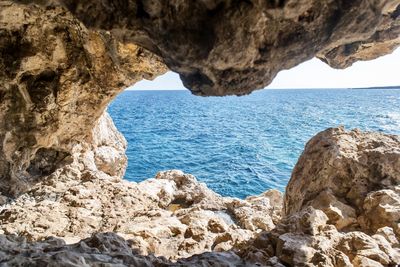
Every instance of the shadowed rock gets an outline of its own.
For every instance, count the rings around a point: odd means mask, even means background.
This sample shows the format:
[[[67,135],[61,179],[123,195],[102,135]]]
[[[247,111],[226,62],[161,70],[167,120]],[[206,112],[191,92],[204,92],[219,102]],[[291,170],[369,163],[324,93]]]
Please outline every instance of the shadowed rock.
[[[103,147],[94,148],[89,134],[108,104],[123,89],[144,78],[152,79],[167,70],[164,63],[172,70],[179,73],[184,83],[195,95],[242,95],[261,88],[270,83],[280,70],[291,68],[304,61],[316,56],[335,67],[346,67],[358,60],[371,59],[390,52],[398,46],[400,33],[399,4],[396,0],[354,1],[322,1],[318,0],[290,1],[227,1],[220,0],[148,1],[130,0],[114,1],[106,0],[98,1],[52,0],[10,1],[0,0],[0,9],[0,192],[7,195],[17,195],[61,165],[75,157],[78,145],[98,156],[93,160],[99,166],[104,166],[102,155],[112,152]],[[49,153],[57,153],[66,157],[53,157],[46,166],[36,167],[41,158],[48,159]],[[121,170],[103,169],[111,175],[121,176]]]
[[[127,42],[135,42],[161,56],[170,69],[179,73],[185,86],[195,94],[202,95],[242,95],[264,87],[269,84],[280,70],[289,69],[300,63],[317,56],[333,67],[338,68],[348,67],[357,60],[369,60],[391,52],[400,44],[400,2],[395,0],[378,0],[372,1],[356,0],[352,1],[340,0],[336,1],[318,0],[274,0],[262,1],[258,0],[242,1],[218,0],[151,1],[125,0],[116,2],[111,0],[95,1],[59,0],[88,27],[110,31],[118,38]]]
[[[94,169],[88,165],[99,167],[111,175],[122,177],[126,166],[118,166],[117,161],[126,161],[125,147],[110,118],[106,124],[99,121],[107,106],[116,95],[128,86],[144,78],[150,79],[166,71],[166,67],[157,56],[134,44],[123,44],[105,32],[90,31],[62,7],[50,7],[46,9],[38,6],[17,4],[9,1],[0,1],[0,194],[16,195],[27,190],[34,183],[72,160],[80,160],[92,152],[91,164],[87,159],[83,166],[87,169]],[[109,147],[117,148],[120,152],[114,153],[115,167],[107,166],[105,155],[116,152]],[[109,132],[102,140],[98,140],[105,132]],[[101,124],[97,131],[93,132],[94,127]]]
[[[280,70],[291,68],[315,55],[333,67],[344,68],[359,60],[371,59],[392,52],[399,44],[400,3],[396,0],[319,1],[315,0],[260,1],[186,0],[178,1],[102,0],[98,1],[54,0],[0,1],[0,235],[0,261],[2,265],[70,265],[161,266],[177,265],[204,266],[239,266],[243,265],[272,266],[392,266],[400,261],[399,248],[400,227],[399,138],[389,135],[330,129],[319,134],[309,142],[294,171],[286,193],[283,211],[280,192],[272,191],[242,200],[221,197],[197,182],[194,177],[180,172],[163,172],[154,179],[138,184],[121,181],[126,167],[126,141],[117,130],[105,110],[108,103],[126,87],[144,78],[150,79],[167,71],[166,65],[180,74],[185,86],[197,95],[243,95],[269,84]],[[58,239],[45,239],[51,235],[73,243],[91,235],[91,237],[74,245],[66,245]],[[146,257],[138,254],[153,254],[179,261],[175,264],[164,258]],[[113,234],[96,234],[105,231],[119,232],[120,237]],[[33,242],[26,243],[22,236]]]

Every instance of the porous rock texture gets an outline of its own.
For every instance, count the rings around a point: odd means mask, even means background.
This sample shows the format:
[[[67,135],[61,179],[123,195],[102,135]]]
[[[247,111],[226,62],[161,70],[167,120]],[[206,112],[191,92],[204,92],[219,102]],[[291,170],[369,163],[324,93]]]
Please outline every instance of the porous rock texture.
[[[393,266],[400,263],[400,141],[399,136],[376,133],[364,133],[357,130],[347,132],[342,128],[332,128],[319,133],[308,142],[294,169],[285,193],[283,219],[271,233],[272,238],[277,245],[275,254],[286,264],[298,266],[319,266],[372,266]]]
[[[160,172],[155,178],[139,183],[122,181],[127,162],[125,154],[126,142],[106,112],[107,104],[123,89],[144,78],[151,79],[167,71],[167,66],[180,74],[184,83],[193,93],[201,95],[241,95],[268,85],[280,70],[287,69],[315,56],[334,67],[343,68],[358,60],[370,59],[392,52],[400,42],[400,4],[398,0],[329,0],[275,1],[181,0],[177,1],[103,0],[99,1],[53,0],[0,1],[0,265],[5,266],[105,266],[393,266],[399,262],[400,214],[400,137],[375,133],[347,132],[342,128],[329,129],[319,134],[308,143],[294,170],[284,198],[274,190],[242,200],[218,196],[190,175],[177,171]]]
[[[296,213],[304,207],[311,206],[325,211],[331,221],[338,229],[356,229],[371,233],[384,226],[397,227],[396,223],[400,218],[400,207],[392,210],[392,203],[399,203],[400,176],[400,149],[399,145],[400,137],[392,135],[384,135],[377,133],[362,134],[356,130],[346,134],[342,128],[328,130],[319,134],[309,141],[293,172],[292,177],[286,189],[285,204],[285,212],[287,216]],[[314,149],[323,147],[324,149]]]
[[[193,176],[177,171],[160,172],[154,179],[149,179],[138,184],[87,171],[81,172],[74,166],[70,165],[34,186],[30,192],[3,206],[0,213],[0,233],[8,235],[13,234],[26,237],[30,241],[42,240],[50,236],[64,239],[68,243],[73,243],[99,232],[114,232],[127,239],[135,250],[142,255],[152,254],[170,259],[182,258],[208,251],[223,251],[231,249],[233,246],[253,238],[257,232],[271,230],[280,219],[283,201],[283,195],[275,190],[270,190],[259,196],[243,200],[221,197],[196,180]]]
[[[211,95],[245,94],[268,85],[280,70],[290,68],[316,55],[334,67],[347,67],[357,60],[370,59],[389,53],[400,44],[400,0],[349,1],[345,0],[228,1],[218,0],[183,1],[95,0],[84,1],[70,0],[38,0],[12,1],[0,0],[0,108],[0,191],[5,195],[14,196],[26,190],[35,182],[70,160],[77,142],[88,151],[94,150],[89,134],[111,100],[126,87],[144,78],[153,78],[167,70],[164,64],[181,75],[182,81],[194,94]]]
[[[110,34],[87,30],[81,23],[62,7],[45,8],[18,4],[8,1],[0,1],[0,194],[14,196],[26,190],[35,182],[41,178],[52,173],[55,169],[73,160],[79,160],[81,154],[91,154],[91,162],[86,161],[87,168],[92,169],[96,167],[113,176],[122,176],[125,170],[124,163],[120,162],[121,166],[107,167],[104,161],[111,160],[102,157],[114,155],[116,161],[126,161],[124,153],[125,141],[117,134],[100,139],[92,130],[97,125],[105,133],[108,127],[115,127],[106,114],[100,119],[110,101],[126,87],[143,78],[152,78],[166,71],[166,67],[159,58],[142,48],[130,43],[124,44],[114,39]]]
[[[70,266],[109,264],[113,266],[364,266],[393,266],[400,262],[400,137],[378,133],[364,133],[357,130],[347,132],[342,128],[333,128],[321,132],[309,141],[295,168],[283,200],[281,193],[274,190],[244,200],[222,197],[213,192],[190,175],[177,171],[160,172],[155,178],[137,184],[70,170],[68,174],[59,174],[37,184],[31,191],[2,207],[0,214],[1,231],[0,240],[0,261],[6,265],[21,264],[55,264]],[[89,238],[72,244],[85,236]]]
[[[110,31],[119,39],[137,43],[162,57],[170,69],[179,73],[184,84],[195,94],[208,95],[246,94],[269,84],[280,70],[292,68],[302,62],[317,56],[330,65],[337,68],[347,67],[357,60],[373,59],[394,50],[400,43],[400,2],[396,0],[334,0],[255,0],[243,1],[221,0],[186,0],[174,1],[154,0],[150,1],[142,0],[90,0],[86,1],[72,0],[59,0],[88,27]]]

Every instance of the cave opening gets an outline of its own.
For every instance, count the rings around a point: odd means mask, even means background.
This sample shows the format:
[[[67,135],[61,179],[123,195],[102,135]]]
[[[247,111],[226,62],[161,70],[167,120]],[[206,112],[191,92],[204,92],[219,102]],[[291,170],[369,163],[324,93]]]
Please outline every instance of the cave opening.
[[[165,91],[167,85],[162,83],[161,91],[127,91],[119,95],[108,109],[119,129],[129,142],[128,153],[130,165],[124,179],[126,164],[126,141],[105,110],[110,101],[127,86],[146,78],[155,78],[170,69],[179,72],[184,83],[197,95],[243,95],[269,84],[280,70],[289,69],[315,56],[334,68],[347,68],[356,61],[373,59],[393,51],[399,44],[399,1],[256,1],[109,1],[39,0],[7,1],[0,1],[0,245],[1,264],[8,266],[82,266],[394,266],[400,261],[400,162],[398,66],[399,58],[381,67],[374,61],[375,69],[361,75],[359,84],[352,85],[342,72],[340,77],[322,75],[323,65],[311,69],[311,75],[281,71],[277,78],[284,77],[279,89],[274,82],[269,89],[241,97],[211,98],[194,97],[187,91]],[[371,131],[347,130],[342,127],[324,128],[341,125]],[[355,81],[355,72],[349,71],[347,77]],[[379,76],[384,83],[371,83]],[[159,169],[183,169],[166,171]]]
[[[396,90],[396,86],[386,88],[349,90],[349,87],[362,87],[366,85],[365,76],[384,67],[391,70],[381,75],[375,75],[375,80],[367,81],[370,86],[389,85],[396,85],[396,79],[389,79],[400,53],[400,48],[392,54],[371,62],[358,63],[353,67],[342,71],[332,70],[323,63],[315,59],[278,75],[277,81],[264,90],[254,92],[249,96],[207,97],[200,97],[192,95],[184,88],[176,74],[168,73],[153,81],[141,82],[120,94],[110,105],[108,110],[116,126],[124,135],[128,142],[128,164],[125,179],[138,182],[154,176],[160,170],[178,169],[194,175],[212,189],[221,195],[243,198],[261,193],[268,189],[277,189],[284,192],[294,166],[308,140],[317,133],[327,128],[343,125],[348,129],[357,128],[363,130],[399,134],[400,130],[398,107],[400,106],[400,90]],[[315,79],[316,71],[323,69],[317,73],[323,78]]]

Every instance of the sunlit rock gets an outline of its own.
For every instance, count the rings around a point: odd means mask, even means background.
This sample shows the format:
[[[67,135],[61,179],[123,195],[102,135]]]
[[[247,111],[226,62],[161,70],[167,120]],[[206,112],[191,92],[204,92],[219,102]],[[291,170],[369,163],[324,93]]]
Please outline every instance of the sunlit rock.
[[[87,170],[99,169],[113,176],[122,176],[125,168],[120,163],[125,160],[124,145],[118,133],[102,136],[107,127],[116,132],[115,128],[109,118],[104,117],[100,119],[110,101],[125,88],[144,78],[151,79],[166,71],[166,67],[157,56],[136,45],[121,43],[108,33],[89,30],[61,6],[45,8],[34,5],[17,4],[13,1],[0,1],[0,195],[15,196],[29,189],[34,183],[51,174],[57,169],[76,159],[84,163]]]
[[[280,192],[273,190],[241,200],[218,195],[191,175],[178,171],[161,172],[153,178],[137,184],[122,180],[127,161],[125,153],[126,141],[116,129],[105,108],[119,92],[143,78],[151,79],[167,71],[166,66],[180,74],[185,85],[197,95],[241,95],[266,86],[280,70],[291,68],[315,56],[336,68],[349,67],[354,61],[371,59],[392,52],[400,43],[400,4],[396,1],[319,1],[315,0],[295,1],[133,1],[78,1],[72,0],[10,1],[0,0],[0,262],[5,265],[40,265],[183,266],[393,266],[399,263],[400,213],[400,140],[397,136],[332,128],[320,133],[309,141],[294,170],[283,199]]]

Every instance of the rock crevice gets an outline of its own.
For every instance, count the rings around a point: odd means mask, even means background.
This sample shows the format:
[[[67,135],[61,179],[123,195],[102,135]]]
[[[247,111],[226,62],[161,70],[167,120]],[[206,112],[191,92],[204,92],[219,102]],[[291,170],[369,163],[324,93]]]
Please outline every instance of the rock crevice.
[[[295,168],[284,196],[276,190],[270,190],[258,196],[249,197],[244,200],[219,196],[190,175],[177,171],[162,171],[153,178],[137,184],[113,178],[101,171],[80,171],[74,163],[34,186],[31,191],[1,207],[0,217],[0,256],[6,264],[52,264],[57,261],[64,263],[72,261],[74,266],[79,266],[83,260],[90,265],[157,266],[393,266],[400,261],[400,137],[375,133],[364,133],[357,130],[347,132],[342,128],[333,128],[319,133],[309,141]],[[34,253],[37,257],[26,256],[23,251]]]

